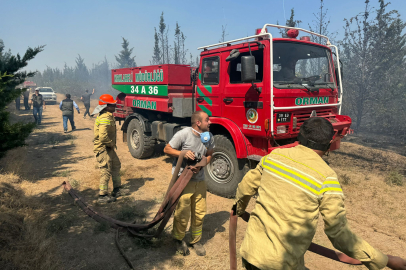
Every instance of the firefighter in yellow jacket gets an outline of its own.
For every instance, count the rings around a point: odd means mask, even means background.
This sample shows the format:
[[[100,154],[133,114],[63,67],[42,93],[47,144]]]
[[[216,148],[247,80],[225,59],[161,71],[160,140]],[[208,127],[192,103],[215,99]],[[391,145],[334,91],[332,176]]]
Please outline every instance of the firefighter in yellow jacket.
[[[332,124],[324,118],[314,117],[305,121],[301,127],[298,137],[300,144],[294,148],[277,149],[263,158],[255,169],[249,171],[238,186],[236,194],[235,204],[233,208],[237,215],[242,215],[251,197],[258,192],[258,197],[250,218],[240,251],[245,269],[304,269],[304,254],[310,245],[316,230],[319,214],[323,217],[326,233],[334,247],[351,257],[359,260],[369,269],[381,269],[387,266],[392,269],[406,269],[406,261],[398,257],[383,254],[351,231],[346,218],[346,211],[344,205],[344,195],[336,174],[321,158],[328,150],[333,138],[334,132]]]
[[[100,96],[99,102],[99,106],[96,107],[92,115],[99,113],[94,125],[94,151],[100,170],[101,176],[100,174],[99,194],[98,203],[108,203],[114,201],[117,197],[128,194],[128,190],[121,188],[121,180],[120,173],[121,163],[115,151],[116,147],[116,127],[113,112],[115,111],[116,101],[111,95],[105,94]],[[111,198],[108,194],[108,183],[111,177],[112,178],[113,186],[113,190],[111,193]]]

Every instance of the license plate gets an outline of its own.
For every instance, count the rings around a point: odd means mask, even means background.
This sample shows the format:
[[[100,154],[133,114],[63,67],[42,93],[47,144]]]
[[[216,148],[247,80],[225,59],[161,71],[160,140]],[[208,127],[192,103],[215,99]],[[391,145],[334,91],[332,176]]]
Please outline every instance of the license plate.
[[[290,122],[291,120],[291,113],[277,113],[277,118],[276,123],[281,123]]]

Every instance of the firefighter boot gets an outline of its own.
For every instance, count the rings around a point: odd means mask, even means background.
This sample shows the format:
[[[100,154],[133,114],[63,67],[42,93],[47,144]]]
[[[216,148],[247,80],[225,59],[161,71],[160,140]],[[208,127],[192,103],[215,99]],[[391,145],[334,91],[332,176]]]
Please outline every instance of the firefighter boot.
[[[111,193],[111,196],[117,198],[121,196],[125,196],[129,194],[130,193],[129,189],[125,189],[120,187],[116,188],[115,187]]]
[[[108,203],[116,201],[116,198],[108,196],[109,195],[99,195],[97,202],[97,203],[101,204]]]
[[[176,240],[175,238],[176,246],[177,250],[181,255],[186,256],[190,255],[190,252],[185,241],[183,240]]]
[[[199,242],[194,244],[193,243],[193,247],[195,250],[197,255],[200,256],[204,256],[206,255],[206,251],[203,245]]]

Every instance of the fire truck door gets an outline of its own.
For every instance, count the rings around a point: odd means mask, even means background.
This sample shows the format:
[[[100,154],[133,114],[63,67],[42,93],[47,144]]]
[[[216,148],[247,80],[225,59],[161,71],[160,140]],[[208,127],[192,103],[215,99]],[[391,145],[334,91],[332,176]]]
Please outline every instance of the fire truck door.
[[[220,77],[220,60],[219,56],[210,56],[202,59],[202,63],[199,72],[199,78],[196,89],[196,110],[201,110],[206,112],[210,116],[221,116],[221,104],[219,100],[221,98],[220,87],[221,78]]]
[[[241,80],[241,56],[246,56],[251,54],[248,52],[241,52],[239,57],[227,63],[228,64],[227,75],[223,77],[225,81],[224,86],[222,107],[223,116],[235,122],[243,131],[246,134],[258,135],[259,130],[263,132],[262,122],[263,123],[265,119],[264,109],[265,110],[263,95],[259,94],[257,90],[254,89],[251,83],[243,83]],[[263,50],[257,50],[252,50],[252,55],[255,56],[255,67],[257,76],[256,77],[255,86],[263,88]]]

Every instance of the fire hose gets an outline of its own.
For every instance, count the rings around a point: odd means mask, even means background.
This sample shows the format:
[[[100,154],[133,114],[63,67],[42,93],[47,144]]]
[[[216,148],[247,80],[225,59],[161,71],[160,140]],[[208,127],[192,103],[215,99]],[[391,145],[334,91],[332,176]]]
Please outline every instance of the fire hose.
[[[363,265],[360,261],[352,258],[344,254],[330,249],[319,245],[314,243],[311,243],[308,250],[312,252],[339,262],[352,265]],[[237,270],[237,264],[236,241],[236,236],[238,216],[236,216],[233,209],[230,214],[229,231],[229,239],[230,261],[230,270]],[[248,222],[250,218],[250,213],[245,212],[240,216],[244,221]]]
[[[173,213],[183,190],[189,182],[194,173],[193,170],[203,167],[207,164],[207,158],[203,157],[197,160],[196,164],[192,165],[187,165],[180,175],[178,178],[178,176],[184,157],[187,151],[185,150],[180,153],[174,172],[163,201],[153,220],[145,224],[138,224],[123,222],[112,218],[96,211],[90,207],[86,203],[71,186],[68,181],[64,181],[62,185],[64,188],[74,200],[77,205],[90,217],[97,221],[108,225],[117,230],[115,239],[117,247],[132,270],[134,267],[122,249],[119,244],[119,231],[127,231],[136,236],[146,238],[159,237]],[[161,222],[156,232],[153,234],[142,233],[142,232],[151,228]]]

